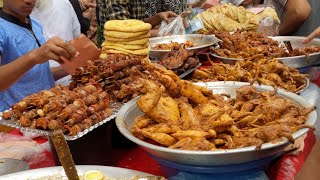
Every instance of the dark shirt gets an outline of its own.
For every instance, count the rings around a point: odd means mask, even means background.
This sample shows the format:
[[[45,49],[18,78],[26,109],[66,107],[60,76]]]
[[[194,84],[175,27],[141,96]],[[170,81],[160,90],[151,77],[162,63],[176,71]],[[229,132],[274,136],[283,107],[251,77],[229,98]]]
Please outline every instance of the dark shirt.
[[[79,2],[78,0],[69,0],[73,7],[75,11],[80,24],[81,29],[81,33],[85,34],[86,36],[87,34],[88,29],[89,31],[90,25],[90,20],[87,18],[83,16],[83,12]]]

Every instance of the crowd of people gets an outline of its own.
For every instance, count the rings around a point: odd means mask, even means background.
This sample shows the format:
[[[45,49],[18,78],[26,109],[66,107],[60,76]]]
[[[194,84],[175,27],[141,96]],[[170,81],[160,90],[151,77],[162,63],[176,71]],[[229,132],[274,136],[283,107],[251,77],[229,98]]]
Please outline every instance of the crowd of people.
[[[293,35],[306,36],[310,35],[305,41],[306,44],[313,38],[320,35],[320,29],[315,30],[320,24],[320,19],[318,13],[320,9],[320,0],[314,0],[207,0],[79,0],[2,0],[0,4],[2,7],[0,14],[0,111],[8,109],[15,103],[19,101],[24,97],[28,95],[54,86],[55,81],[67,75],[60,66],[62,62],[61,57],[71,60],[80,54],[67,42],[77,37],[82,33],[95,40],[103,30],[103,26],[106,21],[116,19],[138,19],[151,24],[153,28],[150,32],[151,36],[156,36],[158,32],[157,26],[163,21],[167,22],[183,13],[190,5],[197,13],[208,7],[225,3],[231,3],[235,5],[247,7],[260,4],[269,5],[272,3],[281,21],[279,35]]]

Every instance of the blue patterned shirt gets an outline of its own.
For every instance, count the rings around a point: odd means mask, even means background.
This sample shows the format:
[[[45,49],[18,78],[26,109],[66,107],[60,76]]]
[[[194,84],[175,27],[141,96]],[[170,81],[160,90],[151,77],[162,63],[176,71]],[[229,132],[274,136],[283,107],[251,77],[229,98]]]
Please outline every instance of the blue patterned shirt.
[[[18,58],[23,55],[37,48],[42,44],[45,43],[45,39],[42,33],[42,29],[40,24],[32,19],[30,19],[29,25],[24,23],[20,21],[16,18],[0,10],[0,47],[1,61],[0,65],[4,65],[10,63]],[[18,102],[22,100],[25,96],[35,93],[39,92],[40,90],[52,88],[54,84],[54,80],[50,70],[49,63],[45,63],[36,65],[26,73],[15,83],[7,89],[1,92],[0,93],[0,112],[10,108],[13,104]],[[30,30],[30,27],[34,34],[34,36]]]

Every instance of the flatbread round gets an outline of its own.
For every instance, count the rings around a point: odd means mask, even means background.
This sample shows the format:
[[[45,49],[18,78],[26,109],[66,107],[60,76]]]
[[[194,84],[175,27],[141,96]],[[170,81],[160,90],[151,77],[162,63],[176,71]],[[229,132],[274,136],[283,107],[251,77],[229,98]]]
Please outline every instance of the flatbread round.
[[[115,54],[116,53],[132,55],[148,55],[149,51],[149,49],[148,48],[137,50],[128,50],[121,48],[117,47],[113,47],[105,46],[102,50],[103,53],[111,53]]]
[[[115,38],[123,38],[121,39],[135,38],[145,35],[146,35],[150,32],[149,31],[135,32],[126,32],[110,31],[104,31],[104,35],[107,36]]]
[[[104,25],[104,30],[112,31],[129,32],[135,32],[148,31],[152,28],[151,24],[138,20],[134,19],[129,19],[127,20],[113,20],[107,21]]]
[[[107,43],[108,42],[116,43],[129,44],[139,45],[143,45],[147,43],[148,43],[149,39],[147,38],[137,39],[133,40],[127,39],[120,39],[119,41],[119,38],[105,37]]]
[[[102,44],[102,50],[105,46],[108,47],[117,47],[129,50],[137,50],[144,49],[148,47],[148,44],[147,43],[142,45],[136,45],[128,44],[116,43],[108,41],[107,41],[103,43]]]

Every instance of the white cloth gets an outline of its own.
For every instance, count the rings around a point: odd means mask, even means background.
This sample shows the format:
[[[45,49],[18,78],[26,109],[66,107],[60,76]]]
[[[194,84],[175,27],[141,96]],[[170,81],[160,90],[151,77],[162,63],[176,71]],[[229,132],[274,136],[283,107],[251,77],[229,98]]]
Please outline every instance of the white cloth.
[[[43,27],[43,32],[46,39],[47,40],[53,37],[57,36],[65,41],[69,41],[80,36],[81,32],[80,28],[80,24],[75,11],[71,3],[67,0],[38,0],[36,6],[33,11],[31,15],[33,18],[38,19]],[[60,84],[67,85],[70,81],[70,75],[56,81],[56,84]],[[61,65],[57,62],[50,59],[50,67],[57,67]]]

